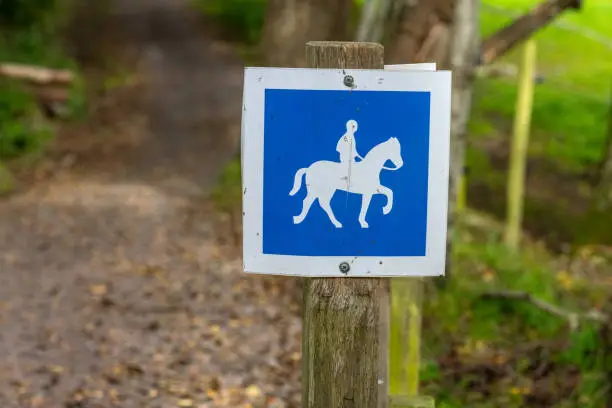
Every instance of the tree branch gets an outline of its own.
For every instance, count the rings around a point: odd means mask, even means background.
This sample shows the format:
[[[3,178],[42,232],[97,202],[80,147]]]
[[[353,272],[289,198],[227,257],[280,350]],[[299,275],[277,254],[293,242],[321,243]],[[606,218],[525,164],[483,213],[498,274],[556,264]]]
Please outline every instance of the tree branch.
[[[580,313],[574,312],[564,309],[538,298],[534,297],[530,293],[517,291],[497,291],[495,292],[485,292],[480,296],[484,299],[504,299],[525,301],[542,310],[548,313],[561,318],[567,320],[572,330],[575,330],[579,325],[581,321],[590,321],[609,325],[610,317],[596,310],[592,310],[585,313]]]
[[[24,80],[40,85],[47,85],[56,84],[69,85],[74,80],[74,76],[72,72],[68,70],[60,70],[14,63],[0,63],[0,76]]]
[[[481,52],[481,64],[485,65],[489,64],[501,56],[513,46],[534,34],[536,31],[545,26],[551,21],[567,9],[580,9],[582,4],[582,0],[546,0],[524,15],[518,18],[505,27],[496,32],[484,41]]]

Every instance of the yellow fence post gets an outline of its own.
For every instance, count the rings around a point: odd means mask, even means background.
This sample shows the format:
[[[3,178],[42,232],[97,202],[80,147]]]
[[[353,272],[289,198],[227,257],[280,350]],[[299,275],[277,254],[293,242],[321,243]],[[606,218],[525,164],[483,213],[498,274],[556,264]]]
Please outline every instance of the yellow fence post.
[[[505,244],[511,248],[517,248],[520,242],[524,195],[525,176],[529,135],[533,102],[535,65],[536,65],[536,42],[531,38],[525,43],[519,74],[519,85],[510,155],[507,194],[507,216],[505,234]]]

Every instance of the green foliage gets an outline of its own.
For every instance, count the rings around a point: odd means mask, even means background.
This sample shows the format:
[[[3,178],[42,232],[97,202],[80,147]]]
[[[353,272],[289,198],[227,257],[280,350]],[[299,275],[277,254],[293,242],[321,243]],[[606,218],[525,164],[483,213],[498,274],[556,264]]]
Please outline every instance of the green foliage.
[[[231,29],[238,38],[250,44],[255,44],[259,41],[264,23],[266,10],[266,0],[193,0],[197,8],[209,16],[214,17]]]
[[[239,159],[231,161],[222,173],[217,184],[212,193],[212,197],[218,209],[222,211],[230,211],[235,208],[237,204],[241,202],[242,193],[241,176],[241,163]]]
[[[41,23],[50,12],[54,11],[57,4],[57,0],[0,0],[0,26],[11,29],[18,28],[30,27]]]
[[[608,102],[604,99],[595,98],[590,94],[571,92],[554,86],[539,85],[535,90],[532,118],[532,135],[529,148],[531,157],[536,157],[550,161],[567,170],[579,173],[599,162],[604,144],[608,111]],[[503,79],[481,79],[476,84],[474,114],[471,120],[471,136],[477,141],[498,139],[500,130],[504,140],[509,137],[517,92],[516,83]]]
[[[2,162],[0,162],[0,196],[12,192],[14,188],[15,182],[12,173],[4,166]]]
[[[424,363],[421,370],[423,394],[436,396],[437,406],[482,408],[502,406],[507,407],[522,407],[531,392],[537,392],[537,385],[532,383],[535,368],[544,364],[550,367],[550,380],[578,371],[579,385],[563,391],[568,395],[550,403],[554,407],[575,406],[589,406],[596,407],[605,385],[603,358],[597,324],[584,323],[574,332],[569,331],[565,320],[524,301],[507,299],[482,299],[481,293],[501,291],[521,291],[570,311],[585,311],[592,307],[600,290],[596,284],[569,275],[552,267],[553,259],[547,251],[531,243],[520,253],[507,250],[501,239],[501,226],[494,221],[468,212],[460,224],[455,245],[455,277],[445,289],[426,296],[424,305],[423,352]],[[483,374],[463,374],[460,381],[455,381],[441,362],[450,358],[455,359],[459,367],[468,367],[473,364],[495,367],[499,365],[511,367],[513,375],[487,379]],[[544,346],[547,351],[530,355],[515,351],[527,344],[546,344],[553,341],[567,341],[567,347],[551,348]],[[498,362],[495,356],[507,356]],[[471,218],[480,220],[472,223]],[[552,389],[552,395],[559,391]]]
[[[585,3],[581,11],[566,11],[555,23],[564,26],[552,25],[537,32],[534,37],[538,47],[538,73],[544,77],[544,83],[536,86],[532,122],[532,136],[530,142],[530,157],[546,160],[567,171],[583,174],[600,160],[606,129],[610,88],[612,84],[612,26],[608,23],[612,17],[612,9],[606,0],[593,0]],[[480,79],[477,84],[472,129],[472,136],[481,141],[501,137],[508,139],[515,107],[517,87],[516,81],[507,79]],[[481,22],[483,36],[487,36],[512,20],[512,16],[507,13],[494,12],[488,5],[522,12],[538,4],[536,0],[485,0],[483,7]],[[517,47],[501,59],[502,64],[518,64],[522,47]]]
[[[37,106],[30,94],[14,83],[9,81],[1,81],[0,87],[0,157],[5,158],[13,158],[39,149],[51,138],[51,131],[41,120],[37,119]]]
[[[70,90],[70,98],[67,105],[67,113],[70,118],[82,117],[85,113],[84,82],[78,75],[78,68],[74,62],[67,57],[61,45],[59,28],[69,15],[68,0],[41,0],[11,1],[0,0],[0,25],[4,34],[0,37],[0,61],[38,65],[54,68],[68,68],[77,74],[77,78]],[[2,80],[0,84],[0,158],[14,158],[43,149],[53,135],[51,127],[44,121],[34,98],[18,81]]]

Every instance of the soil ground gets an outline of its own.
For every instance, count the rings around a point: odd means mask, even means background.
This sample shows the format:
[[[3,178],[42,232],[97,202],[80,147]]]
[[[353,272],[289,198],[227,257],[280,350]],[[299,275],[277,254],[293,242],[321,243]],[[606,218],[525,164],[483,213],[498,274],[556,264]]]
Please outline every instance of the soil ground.
[[[92,407],[275,407],[296,406],[299,391],[300,323],[294,285],[286,280],[243,276],[237,243],[227,237],[228,222],[214,210],[207,196],[224,164],[238,153],[243,63],[190,8],[187,1],[131,0],[113,8],[104,23],[81,21],[82,32],[99,35],[81,38],[80,55],[104,39],[106,56],[130,67],[132,83],[112,90],[97,86],[89,120],[63,128],[46,157],[33,170],[20,174],[21,188],[0,203],[0,406],[60,408]],[[88,76],[95,83],[96,69],[91,69]]]

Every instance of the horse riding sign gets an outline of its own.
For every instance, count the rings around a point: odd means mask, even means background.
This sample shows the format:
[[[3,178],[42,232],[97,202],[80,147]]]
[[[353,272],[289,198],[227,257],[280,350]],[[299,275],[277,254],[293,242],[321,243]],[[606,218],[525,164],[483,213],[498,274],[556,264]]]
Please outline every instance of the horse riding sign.
[[[450,101],[451,75],[446,71],[424,71],[246,68],[245,75],[242,135],[242,149],[244,270],[253,273],[329,277],[434,276],[444,274],[446,241],[449,170]]]

